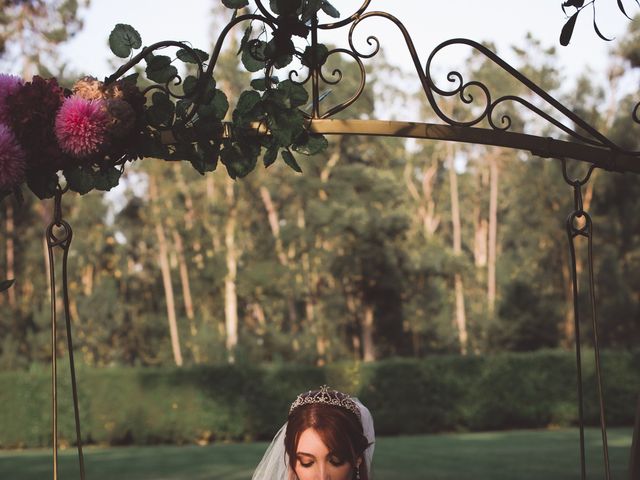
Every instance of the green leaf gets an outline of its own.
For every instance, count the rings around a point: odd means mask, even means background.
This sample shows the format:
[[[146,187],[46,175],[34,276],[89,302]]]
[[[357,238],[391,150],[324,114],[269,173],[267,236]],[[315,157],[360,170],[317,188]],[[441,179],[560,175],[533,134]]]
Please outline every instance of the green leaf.
[[[253,40],[248,42],[242,50],[241,61],[246,70],[250,72],[256,72],[265,68],[265,51],[266,43],[261,40]]]
[[[182,61],[186,63],[198,64],[206,61],[209,57],[208,53],[198,49],[192,49],[192,51],[185,49],[178,50],[176,56]]]
[[[324,0],[323,1],[321,8],[325,13],[331,17],[335,18],[339,18],[340,14],[338,10],[334,7],[328,2],[328,1]]]
[[[64,175],[71,190],[83,195],[95,188],[94,177],[90,171],[87,171],[78,166],[76,167],[64,170]]]
[[[220,144],[216,142],[217,143],[212,144],[208,142],[201,142],[196,145],[196,150],[195,154],[191,159],[192,166],[202,175],[208,172],[216,170],[220,153]]]
[[[109,45],[112,52],[117,56],[121,58],[127,58],[131,53],[132,49],[137,49],[142,46],[142,42],[140,34],[134,28],[129,25],[123,24],[117,24],[110,34],[109,39]]]
[[[143,134],[138,142],[138,149],[141,156],[161,159],[168,158],[169,154],[169,150],[168,146],[163,144],[160,139],[160,136],[156,134],[148,134]]]
[[[241,40],[239,48],[237,52],[237,55],[239,55],[248,43],[252,33],[252,24],[249,24],[249,25],[246,29]]]
[[[176,68],[171,63],[171,58],[167,56],[153,56],[147,59],[147,63],[146,74],[149,80],[159,83],[166,83],[177,76],[178,72]]]
[[[181,99],[177,101],[175,110],[178,117],[183,118],[186,116],[192,104],[191,100],[185,99]]]
[[[120,170],[114,167],[105,170],[101,170],[95,173],[94,174],[94,185],[95,189],[102,191],[108,191],[112,188],[118,185],[121,174]]]
[[[322,66],[326,61],[328,56],[328,50],[326,46],[322,44],[317,44],[315,49],[311,46],[307,46],[301,57],[301,63],[308,67],[312,67],[315,65],[318,67]]]
[[[58,178],[55,172],[43,173],[45,172],[38,171],[36,175],[27,176],[27,185],[32,192],[40,199],[51,198],[55,196],[58,182]]]
[[[281,16],[286,16],[295,14],[300,7],[302,0],[276,0],[277,9]]]
[[[191,75],[190,75],[185,78],[185,79],[183,83],[183,91],[184,95],[190,97],[194,95],[198,84],[198,80],[195,76]]]
[[[15,282],[14,278],[9,280],[6,280],[0,281],[0,292],[2,292],[8,290]]]
[[[169,97],[166,93],[157,91],[152,96],[152,105],[147,108],[146,112],[149,123],[155,126],[166,125],[173,123],[173,118],[175,111],[175,106]]]
[[[294,82],[290,80],[286,80],[280,83],[279,82],[277,89],[285,93],[288,100],[289,105],[288,106],[292,108],[298,107],[305,104],[308,99],[308,94],[303,86]]]
[[[265,91],[267,88],[267,81],[266,77],[262,77],[264,78],[258,78],[251,81],[250,84],[253,89],[260,91]],[[271,75],[270,80],[272,84],[277,84],[279,80],[277,77]]]
[[[229,108],[229,104],[226,96],[223,91],[216,89],[213,99],[208,103],[200,106],[197,113],[204,118],[214,118],[218,120],[223,120]]]
[[[567,46],[569,43],[573,33],[577,18],[581,10],[579,10],[573,14],[565,24],[561,30],[560,43],[563,46]]]
[[[272,147],[267,149],[264,154],[263,161],[265,168],[267,168],[274,163],[277,158],[278,150],[279,150],[277,146],[276,147]]]
[[[287,165],[295,171],[299,173],[303,173],[301,168],[296,161],[292,153],[287,149],[288,150],[283,150],[281,153],[283,159]]]
[[[248,91],[250,90],[242,92],[238,100],[236,107],[236,111],[240,114],[247,113],[252,110],[257,103],[261,100],[260,94],[255,91]]]
[[[125,84],[136,86],[139,76],[139,73],[135,72],[122,78],[121,81]]]
[[[293,148],[295,152],[301,153],[305,155],[314,155],[323,151],[328,147],[328,142],[326,138],[320,134],[310,133],[303,136],[305,141],[300,144],[294,144]]]
[[[292,62],[292,54],[295,53],[295,47],[293,42],[290,37],[282,39],[283,38],[273,37],[266,45],[264,51],[265,56],[273,61],[274,65],[278,68],[283,68]]]
[[[220,159],[225,166],[230,177],[234,179],[237,178],[242,178],[252,171],[257,161],[257,154],[252,157],[252,152],[247,149],[242,150],[238,143],[234,143],[233,145],[226,145],[224,149],[221,152]]]
[[[231,9],[236,9],[244,7],[248,5],[249,4],[248,0],[222,0],[223,5]]]
[[[306,0],[305,5],[304,5],[301,18],[302,22],[306,22],[312,18],[317,15],[318,12],[321,8],[323,0]]]

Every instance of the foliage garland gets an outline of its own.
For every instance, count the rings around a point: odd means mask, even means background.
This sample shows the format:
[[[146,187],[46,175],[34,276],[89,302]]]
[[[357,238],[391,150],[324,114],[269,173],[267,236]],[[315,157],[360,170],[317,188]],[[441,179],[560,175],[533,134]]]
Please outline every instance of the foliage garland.
[[[274,20],[254,14],[239,15],[239,10],[249,5],[247,0],[222,0],[223,4],[234,11],[232,22],[251,20],[243,35],[238,53],[246,70],[252,73],[264,71],[264,77],[251,80],[250,88],[239,95],[230,122],[223,122],[230,106],[226,94],[219,89],[209,67],[205,72],[206,61],[216,62],[217,58],[181,42],[167,41],[143,49],[141,35],[131,26],[118,23],[109,36],[109,47],[117,57],[130,59],[129,63],[103,82],[91,77],[81,78],[69,89],[62,88],[55,78],[46,79],[35,75],[29,83],[10,75],[0,75],[0,201],[13,193],[20,202],[23,183],[41,199],[54,197],[61,184],[82,195],[94,190],[108,191],[118,184],[126,162],[149,157],[172,161],[187,160],[202,174],[215,170],[219,159],[232,179],[244,177],[255,168],[260,157],[265,167],[272,165],[279,156],[293,171],[302,172],[292,152],[313,156],[327,148],[325,136],[308,132],[306,116],[300,108],[308,102],[308,94],[304,87],[290,78],[280,82],[271,72],[289,66],[296,56],[304,67],[317,71],[326,60],[327,48],[322,44],[299,51],[294,44],[293,37],[307,38],[320,10],[337,19],[340,13],[326,0],[269,0]],[[146,81],[136,73],[121,76],[138,63],[132,53],[137,49],[146,63]],[[183,81],[173,63],[177,60],[199,71],[199,75],[188,74]],[[155,54],[157,50],[168,46],[177,47],[176,58]],[[255,19],[262,21],[261,31],[254,33],[252,24]],[[8,289],[14,281],[0,281],[0,291]],[[179,86],[183,89],[180,95],[170,89]],[[272,28],[271,38],[267,36],[266,25]],[[268,134],[257,134],[256,125]]]
[[[327,140],[321,135],[308,132],[305,115],[299,108],[308,102],[308,93],[302,85],[290,79],[280,81],[269,73],[274,68],[286,68],[296,56],[309,69],[319,68],[326,58],[327,47],[320,45],[314,52],[310,46],[303,51],[296,49],[292,37],[306,38],[310,32],[310,23],[321,10],[337,19],[339,12],[325,0],[270,0],[270,6],[276,18],[271,38],[267,39],[265,26],[255,37],[252,24],[245,30],[238,53],[246,70],[253,73],[264,70],[266,76],[251,80],[250,88],[239,95],[230,122],[222,123],[230,107],[226,94],[218,88],[212,74],[188,75],[182,80],[174,64],[176,60],[203,70],[209,57],[207,53],[178,42],[161,42],[167,45],[142,50],[146,64],[146,82],[135,73],[116,80],[108,78],[103,82],[89,76],[78,80],[71,89],[63,89],[54,78],[46,80],[36,75],[29,83],[8,75],[0,77],[0,146],[6,147],[0,157],[0,199],[12,193],[19,198],[23,182],[41,199],[53,197],[59,184],[58,171],[62,173],[70,190],[83,194],[93,190],[109,190],[118,184],[125,162],[148,157],[170,160],[188,160],[201,174],[215,170],[220,159],[232,179],[243,177],[253,170],[261,156],[266,168],[274,163],[280,154],[283,161],[295,171],[302,172],[292,152],[312,155],[327,148]],[[112,53],[121,58],[130,58],[142,45],[140,34],[130,25],[118,24],[108,37]],[[238,9],[248,6],[248,0],[223,0],[223,5],[234,10],[233,19],[238,18]],[[165,46],[181,46],[174,58],[153,52]],[[256,135],[256,125],[264,126],[269,135]],[[172,145],[167,143],[165,131],[178,140]],[[182,95],[171,91],[170,87],[181,86]]]

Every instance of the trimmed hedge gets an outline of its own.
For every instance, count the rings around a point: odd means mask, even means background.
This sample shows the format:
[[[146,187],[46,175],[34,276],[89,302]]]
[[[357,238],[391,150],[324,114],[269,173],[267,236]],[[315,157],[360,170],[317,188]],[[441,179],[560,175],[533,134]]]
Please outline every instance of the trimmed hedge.
[[[284,422],[289,405],[298,393],[325,383],[358,396],[373,412],[377,433],[383,435],[424,433],[444,431],[525,428],[575,425],[577,421],[575,360],[571,352],[541,351],[524,354],[505,354],[481,357],[436,356],[423,359],[394,359],[369,364],[343,363],[320,368],[296,365],[240,366],[218,366],[152,369],[81,369],[78,373],[81,421],[85,442],[116,445],[129,444],[185,443],[269,439]],[[0,373],[0,448],[50,446],[50,380],[48,371]],[[602,356],[608,423],[612,426],[633,424],[637,397],[640,392],[640,352],[604,352]],[[64,376],[65,368],[60,365],[59,398],[59,436],[68,444],[75,442],[69,378]],[[586,424],[598,425],[598,408],[593,365],[584,361]],[[583,360],[594,357],[585,352]]]

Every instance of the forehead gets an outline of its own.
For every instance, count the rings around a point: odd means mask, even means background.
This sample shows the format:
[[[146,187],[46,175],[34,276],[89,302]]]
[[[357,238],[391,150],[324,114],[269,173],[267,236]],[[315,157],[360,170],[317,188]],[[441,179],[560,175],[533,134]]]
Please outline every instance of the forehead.
[[[301,433],[298,441],[297,452],[302,452],[310,454],[318,458],[326,456],[329,452],[329,450],[316,430],[312,428],[308,428]]]

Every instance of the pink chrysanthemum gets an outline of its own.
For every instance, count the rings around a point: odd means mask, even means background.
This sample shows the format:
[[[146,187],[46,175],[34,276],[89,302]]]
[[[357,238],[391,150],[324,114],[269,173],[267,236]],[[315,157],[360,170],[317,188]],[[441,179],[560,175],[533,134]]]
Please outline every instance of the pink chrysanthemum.
[[[20,184],[24,179],[26,166],[26,155],[24,151],[17,141],[14,134],[7,125],[0,123],[0,190],[8,190],[13,188]]]
[[[9,125],[9,115],[6,99],[15,93],[22,85],[22,81],[18,76],[4,74],[0,74],[0,123]]]
[[[97,153],[105,141],[105,133],[109,118],[105,110],[104,100],[87,100],[77,96],[72,96],[65,100],[57,115],[55,123],[55,131],[58,143],[63,151],[76,158],[84,158]]]

